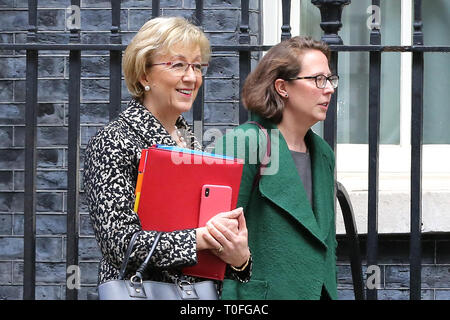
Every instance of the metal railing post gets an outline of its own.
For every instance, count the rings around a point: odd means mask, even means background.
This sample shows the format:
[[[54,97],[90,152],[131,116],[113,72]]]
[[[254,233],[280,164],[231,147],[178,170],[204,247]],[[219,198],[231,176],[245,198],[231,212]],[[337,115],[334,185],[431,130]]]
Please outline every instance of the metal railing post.
[[[110,77],[109,108],[109,120],[111,121],[117,118],[120,112],[121,108],[121,92],[122,88],[121,84],[122,72],[121,64],[122,60],[122,51],[116,51],[110,50]],[[120,31],[120,24],[121,4],[121,0],[111,0],[112,14],[112,22],[110,38],[110,43],[115,44],[121,44],[122,42]]]
[[[79,265],[78,256],[79,250],[78,246],[79,242],[79,189],[80,181],[79,177],[80,133],[80,90],[81,68],[81,50],[71,50],[69,54],[69,88],[68,97],[69,101],[68,114],[68,163],[67,174],[68,178],[67,187],[67,232],[66,255],[66,271],[72,270],[72,266],[76,268],[73,270],[79,270]],[[66,272],[66,300],[78,300],[78,290],[77,283],[72,283],[72,280],[77,281],[79,273],[74,276],[71,272]],[[70,43],[80,43],[80,29],[76,27],[70,30]],[[71,0],[72,6],[80,6],[80,0]]]
[[[282,3],[282,16],[281,37],[281,41],[291,38],[291,28],[290,24],[291,6],[291,0],[283,0]]]
[[[324,32],[324,36],[320,39],[329,45],[341,45],[344,43],[338,33],[342,25],[341,19],[343,8],[351,2],[350,0],[312,0],[311,3],[317,7],[318,7],[321,13],[321,21],[320,26]],[[337,108],[337,100],[338,92],[336,88],[334,95],[333,93],[330,103],[330,106],[327,112],[327,116],[324,122],[324,138],[336,153],[336,148]],[[338,52],[332,50],[330,62],[330,67],[334,73],[338,73]]]
[[[203,145],[204,113],[204,100],[205,76],[203,76],[203,83],[201,87],[200,87],[193,105],[193,130],[195,137],[201,145]],[[203,0],[196,0],[195,16],[196,23],[201,29],[203,24]]]
[[[368,121],[369,135],[368,184],[368,217],[367,252],[367,266],[377,265],[378,255],[378,219],[379,169],[379,152],[380,130],[380,97],[381,75],[381,52],[374,51],[369,53],[369,117]],[[379,25],[373,24],[370,34],[370,45],[381,45],[381,34],[379,29]],[[367,288],[367,299],[372,300],[377,300],[377,288]],[[380,7],[380,0],[372,0],[372,5]]]
[[[241,20],[239,30],[239,45],[250,45],[249,24],[249,0],[241,0]],[[239,50],[239,94],[241,93],[246,78],[251,70],[251,51],[245,51]],[[247,121],[249,117],[249,113],[245,108],[242,103],[242,99],[243,98],[239,97],[239,125]]]
[[[423,131],[423,111],[424,69],[424,56],[423,52],[413,52],[412,82],[411,144],[411,211],[410,216],[411,220],[410,255],[410,300],[421,300],[421,253],[422,249],[421,242],[422,218],[422,153]],[[423,38],[421,10],[422,0],[414,0],[414,19],[413,46],[419,46],[423,45]]]
[[[37,118],[38,110],[38,92],[37,88],[38,78],[38,50],[32,49],[27,49],[26,58],[26,97],[25,120],[25,165],[24,188],[24,251],[23,300],[35,300],[36,271],[36,165]],[[36,43],[37,39],[37,0],[28,0],[28,14],[29,24],[27,38],[27,43]]]

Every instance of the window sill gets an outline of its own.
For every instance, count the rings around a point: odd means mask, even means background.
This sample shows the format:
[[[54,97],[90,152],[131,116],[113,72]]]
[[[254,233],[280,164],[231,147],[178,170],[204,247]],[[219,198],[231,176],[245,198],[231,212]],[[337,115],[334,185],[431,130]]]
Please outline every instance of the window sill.
[[[409,175],[397,173],[380,173],[379,182],[378,223],[378,232],[387,234],[410,233],[410,180]],[[422,232],[446,232],[450,231],[450,174],[446,173],[441,174],[434,173],[432,174],[424,174],[422,178]],[[367,228],[368,196],[368,182],[367,173],[341,173],[338,173],[338,181],[344,185],[350,197],[359,234],[367,234]],[[341,211],[337,203],[336,230],[336,234],[346,234]]]

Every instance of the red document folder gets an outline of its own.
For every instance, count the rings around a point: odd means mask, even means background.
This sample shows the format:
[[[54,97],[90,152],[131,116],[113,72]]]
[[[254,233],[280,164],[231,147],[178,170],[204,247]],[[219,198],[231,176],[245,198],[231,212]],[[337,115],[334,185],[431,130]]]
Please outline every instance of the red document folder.
[[[243,160],[225,158],[187,149],[155,147],[146,149],[145,157],[141,157],[141,163],[139,167],[143,168],[139,199],[135,207],[144,230],[169,231],[198,228],[200,204],[203,185],[219,185],[230,186],[232,190],[231,208],[236,208],[243,165]],[[226,264],[220,259],[205,249],[197,253],[198,263],[194,266],[183,269],[184,274],[206,278],[223,280],[225,272]]]

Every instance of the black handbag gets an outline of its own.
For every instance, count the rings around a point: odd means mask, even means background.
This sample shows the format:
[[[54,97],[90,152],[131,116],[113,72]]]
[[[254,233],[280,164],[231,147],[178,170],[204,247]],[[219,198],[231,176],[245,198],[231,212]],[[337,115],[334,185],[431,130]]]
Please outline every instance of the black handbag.
[[[179,279],[174,283],[143,280],[143,274],[161,236],[161,232],[157,233],[151,249],[148,255],[143,263],[129,280],[125,280],[124,276],[128,263],[129,258],[136,239],[139,232],[136,232],[131,239],[119,273],[119,278],[116,280],[111,280],[101,284],[97,287],[99,300],[218,300],[218,294],[216,286],[214,282],[209,280],[191,283],[184,279]]]

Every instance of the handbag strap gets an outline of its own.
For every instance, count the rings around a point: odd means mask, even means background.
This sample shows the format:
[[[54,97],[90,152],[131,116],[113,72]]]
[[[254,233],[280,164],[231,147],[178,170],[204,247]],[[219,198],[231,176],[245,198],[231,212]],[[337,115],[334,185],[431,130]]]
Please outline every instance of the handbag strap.
[[[130,241],[123,261],[119,272],[119,275],[118,279],[123,281],[125,273],[131,253],[138,235],[142,232],[140,231],[134,233]],[[152,254],[155,249],[160,237],[162,233],[163,232],[157,232],[156,236],[151,249],[146,259],[143,264],[142,264],[138,270],[138,271],[141,270],[140,275],[144,271]]]
[[[146,269],[148,264],[159,241],[162,234],[162,232],[158,232],[156,235],[151,248],[145,260],[136,272],[136,276],[137,276],[141,279],[143,279],[143,274]]]
[[[136,239],[140,232],[141,231],[138,231],[134,233],[130,241],[123,261],[119,272],[119,280],[123,280],[130,256],[135,243]]]
[[[266,128],[265,128],[259,123],[255,121],[248,121],[247,123],[253,124],[257,125],[260,129],[265,135],[267,143],[266,147],[266,151],[263,160],[261,161],[259,169],[256,174],[253,181],[252,190],[254,189],[259,182],[260,179],[263,172],[268,165],[269,161],[270,161],[271,151],[271,140]]]

